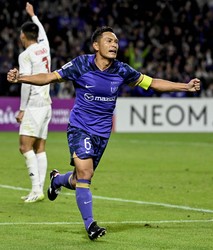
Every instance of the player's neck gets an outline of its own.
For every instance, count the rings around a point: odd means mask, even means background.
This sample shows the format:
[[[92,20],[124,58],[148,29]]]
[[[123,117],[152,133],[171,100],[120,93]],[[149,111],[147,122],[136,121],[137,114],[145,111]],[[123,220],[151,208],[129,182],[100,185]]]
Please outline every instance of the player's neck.
[[[102,71],[103,71],[110,67],[113,61],[113,60],[106,59],[104,58],[100,58],[96,56],[95,61],[96,66]]]
[[[38,43],[35,41],[26,41],[24,45],[25,49],[26,48],[33,44]]]

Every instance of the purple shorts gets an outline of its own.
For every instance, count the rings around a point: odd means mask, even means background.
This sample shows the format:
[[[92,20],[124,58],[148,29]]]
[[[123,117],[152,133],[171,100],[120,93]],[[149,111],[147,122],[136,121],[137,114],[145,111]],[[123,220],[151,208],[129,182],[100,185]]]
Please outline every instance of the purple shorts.
[[[74,166],[73,154],[75,153],[78,157],[78,158],[83,159],[92,158],[93,160],[93,165],[94,171],[98,165],[107,145],[108,142],[108,138],[104,138],[96,135],[91,134],[85,131],[80,128],[75,127],[69,124],[68,125],[67,132],[67,136],[69,148],[70,150],[71,160],[70,164]]]

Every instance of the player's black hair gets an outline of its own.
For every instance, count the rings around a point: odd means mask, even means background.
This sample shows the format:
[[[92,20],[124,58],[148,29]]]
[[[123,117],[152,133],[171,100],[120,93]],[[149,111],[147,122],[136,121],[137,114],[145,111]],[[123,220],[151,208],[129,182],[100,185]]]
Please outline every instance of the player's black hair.
[[[28,22],[24,23],[21,27],[21,31],[24,33],[28,40],[33,40],[37,41],[39,30],[38,26],[35,23],[31,22]]]
[[[113,29],[109,26],[101,26],[103,27],[98,27],[94,32],[92,35],[91,40],[92,43],[96,42],[102,35],[104,32],[110,32],[114,33]]]

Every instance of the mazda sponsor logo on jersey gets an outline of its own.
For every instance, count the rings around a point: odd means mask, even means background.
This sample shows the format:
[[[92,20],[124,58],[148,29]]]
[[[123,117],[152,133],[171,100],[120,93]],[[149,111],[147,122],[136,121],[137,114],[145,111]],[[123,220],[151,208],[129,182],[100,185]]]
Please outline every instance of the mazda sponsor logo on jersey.
[[[95,96],[90,93],[85,93],[84,96],[85,100],[90,101],[97,101],[110,102],[114,102],[116,100],[116,96],[108,97]]]

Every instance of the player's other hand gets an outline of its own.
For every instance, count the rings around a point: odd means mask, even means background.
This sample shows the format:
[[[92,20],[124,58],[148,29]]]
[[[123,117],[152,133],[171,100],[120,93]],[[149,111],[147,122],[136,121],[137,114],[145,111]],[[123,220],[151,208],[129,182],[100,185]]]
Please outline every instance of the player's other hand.
[[[31,17],[35,15],[34,12],[33,4],[32,6],[28,1],[26,4],[26,11]]]
[[[188,90],[191,92],[195,92],[200,90],[200,80],[197,78],[193,79],[188,83]]]
[[[11,83],[17,83],[19,75],[19,71],[15,68],[10,70],[9,71],[7,74],[7,81],[9,81]]]
[[[20,110],[16,117],[15,117],[17,122],[20,123],[21,123],[24,115],[24,111],[22,111]]]

